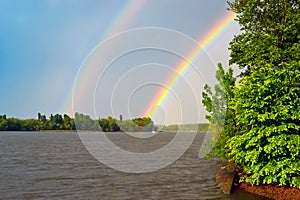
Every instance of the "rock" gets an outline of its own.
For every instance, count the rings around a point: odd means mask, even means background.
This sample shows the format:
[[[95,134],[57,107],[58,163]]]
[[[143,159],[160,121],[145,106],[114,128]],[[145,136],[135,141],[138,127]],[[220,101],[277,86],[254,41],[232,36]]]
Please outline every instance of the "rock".
[[[220,187],[224,194],[231,194],[233,190],[234,184],[236,177],[236,172],[234,171],[232,172],[228,171],[226,167],[223,167],[217,172],[216,177],[216,181],[219,186]]]

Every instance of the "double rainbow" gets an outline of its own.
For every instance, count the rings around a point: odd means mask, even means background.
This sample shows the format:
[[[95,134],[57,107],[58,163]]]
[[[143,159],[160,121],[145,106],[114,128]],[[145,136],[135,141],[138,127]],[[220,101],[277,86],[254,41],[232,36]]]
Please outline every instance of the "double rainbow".
[[[225,29],[234,21],[236,14],[230,12],[219,21],[204,37],[199,40],[199,48],[194,49],[189,55],[186,60],[182,61],[175,69],[176,74],[175,72],[168,80],[165,85],[166,87],[160,89],[158,92],[146,108],[143,114],[145,116],[153,117],[159,106],[165,102],[168,97],[170,90],[178,80],[178,79],[186,73],[191,66],[191,65],[218,36],[222,34]],[[143,6],[145,6],[145,1],[135,1],[131,0],[124,4],[124,5],[119,11],[116,15],[113,20],[102,35],[104,40],[108,35],[121,31],[120,30],[125,30],[129,23],[140,11]],[[64,108],[67,109],[67,113],[74,115],[74,112],[72,104],[72,100],[73,90],[67,96],[72,98],[66,98],[68,102],[65,104]],[[81,88],[83,88],[90,83],[86,80],[82,81]],[[87,73],[85,77],[89,77]]]

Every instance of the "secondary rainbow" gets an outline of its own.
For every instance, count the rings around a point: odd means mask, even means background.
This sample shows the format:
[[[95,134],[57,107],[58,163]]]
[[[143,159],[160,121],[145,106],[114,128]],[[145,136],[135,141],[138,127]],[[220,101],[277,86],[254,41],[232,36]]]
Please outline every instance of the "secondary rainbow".
[[[177,72],[171,77],[170,77],[166,84],[165,83],[166,87],[160,89],[160,90],[150,103],[145,112],[144,115],[145,116],[153,117],[158,107],[157,105],[160,105],[164,103],[164,102],[167,98],[171,88],[172,88],[179,78],[185,74],[191,65],[190,63],[191,63],[196,60],[199,55],[211,44],[213,40],[219,36],[234,20],[236,16],[236,14],[231,12],[230,14],[229,14],[221,20],[220,20],[218,24],[208,32],[205,37],[200,39],[198,48],[194,49],[187,58],[187,61],[185,60],[181,62],[175,70]]]
[[[103,41],[104,40],[109,37],[109,36],[120,32],[127,28],[129,24],[133,21],[136,16],[142,9],[146,4],[146,3],[147,2],[143,1],[127,0],[129,1],[125,1],[124,5],[116,13],[115,17],[112,18],[112,20],[109,25],[104,32],[105,33],[101,33],[102,37]],[[70,114],[68,115],[74,116],[73,105],[73,99],[72,101],[73,95],[73,90],[70,90],[70,93],[65,96],[67,96],[66,101],[63,105],[63,110],[65,110],[64,112]],[[76,81],[78,81],[77,85],[80,85],[80,89],[84,91],[84,88],[89,86],[89,81],[85,78],[92,76],[94,72],[92,68],[85,74],[80,76]]]

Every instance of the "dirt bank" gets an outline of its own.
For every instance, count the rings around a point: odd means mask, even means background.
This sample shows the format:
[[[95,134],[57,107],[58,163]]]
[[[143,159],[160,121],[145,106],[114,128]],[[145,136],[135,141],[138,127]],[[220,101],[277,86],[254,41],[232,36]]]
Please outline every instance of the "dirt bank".
[[[241,183],[241,184],[239,187],[239,188],[248,192],[263,196],[273,199],[280,200],[300,200],[300,189],[296,188],[280,187],[281,186],[269,185],[252,186],[251,184],[247,183]]]

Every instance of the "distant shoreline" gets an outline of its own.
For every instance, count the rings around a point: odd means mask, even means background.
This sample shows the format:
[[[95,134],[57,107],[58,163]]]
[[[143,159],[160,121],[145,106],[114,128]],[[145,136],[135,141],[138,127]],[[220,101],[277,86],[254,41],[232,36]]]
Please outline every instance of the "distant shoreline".
[[[122,115],[120,115],[120,119],[116,119],[110,116],[106,118],[93,119],[88,115],[83,114],[79,113],[75,113],[74,119],[66,114],[51,114],[48,118],[44,115],[40,113],[37,114],[37,119],[32,118],[28,119],[20,119],[12,117],[7,118],[5,114],[0,116],[0,131],[38,131],[61,132],[74,132],[78,129],[82,131],[97,131],[101,130],[104,132],[158,132],[162,131],[163,132],[192,132],[207,131],[209,128],[209,123],[178,124],[173,124],[167,125],[155,124],[150,117],[145,117],[129,119],[123,119]]]
[[[0,130],[0,133],[7,132],[24,132],[22,133],[30,132],[43,133],[41,132],[58,133],[68,133],[85,132],[91,132],[108,133],[122,133],[126,134],[126,132],[139,133],[145,133],[154,134],[151,132],[144,132],[140,131],[136,132],[132,131],[122,131],[108,132],[92,130],[37,130],[39,131],[34,130],[30,131],[31,130],[12,130],[6,131]],[[158,131],[154,133],[156,134],[161,133],[165,134],[176,133],[201,133],[203,134],[207,132],[208,131],[197,131],[199,132],[191,131]]]

